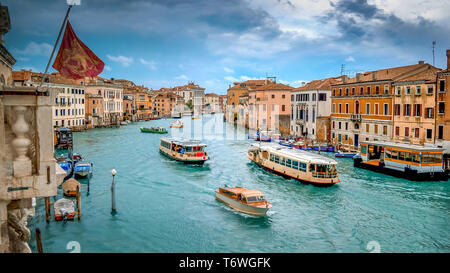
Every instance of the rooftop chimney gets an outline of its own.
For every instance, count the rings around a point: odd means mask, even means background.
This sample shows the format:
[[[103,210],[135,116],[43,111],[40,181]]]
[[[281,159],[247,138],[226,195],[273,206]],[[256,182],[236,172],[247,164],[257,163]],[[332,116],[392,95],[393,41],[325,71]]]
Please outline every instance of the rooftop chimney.
[[[342,75],[341,78],[344,84],[345,83],[347,82],[347,76],[346,75]]]
[[[372,72],[372,79],[374,82],[377,78],[377,71],[373,71],[375,72]]]
[[[356,73],[356,80],[358,83],[361,79],[361,73]]]
[[[446,53],[447,59],[447,69],[450,69],[450,49],[447,49]]]
[[[419,61],[418,64],[424,64],[424,61]]]

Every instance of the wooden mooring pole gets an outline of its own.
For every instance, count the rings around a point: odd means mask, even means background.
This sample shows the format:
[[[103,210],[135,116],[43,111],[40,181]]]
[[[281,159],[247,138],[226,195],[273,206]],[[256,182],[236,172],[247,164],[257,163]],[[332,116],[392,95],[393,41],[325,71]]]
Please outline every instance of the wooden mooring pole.
[[[39,228],[36,228],[35,233],[36,231],[36,241],[38,253],[43,253],[42,241],[41,237],[41,233]]]
[[[77,186],[76,203],[77,201],[77,210],[78,220],[82,219],[81,218],[81,199],[79,186]]]
[[[50,199],[49,197],[45,197],[45,208],[46,220],[47,224],[49,222],[50,214]]]

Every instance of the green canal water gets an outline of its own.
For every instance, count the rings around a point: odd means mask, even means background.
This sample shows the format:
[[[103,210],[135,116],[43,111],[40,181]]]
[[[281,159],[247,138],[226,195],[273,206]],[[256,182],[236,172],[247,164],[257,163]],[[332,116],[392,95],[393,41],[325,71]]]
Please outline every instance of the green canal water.
[[[204,166],[191,166],[170,160],[159,153],[159,139],[162,135],[141,133],[139,127],[162,126],[168,128],[173,119],[139,122],[117,128],[92,130],[74,134],[74,151],[79,153],[94,164],[94,174],[90,181],[90,195],[87,194],[87,180],[82,180],[82,219],[64,222],[45,222],[43,199],[37,199],[36,216],[29,221],[29,229],[41,228],[44,252],[72,252],[72,240],[79,244],[81,252],[370,252],[378,248],[381,252],[450,252],[450,182],[414,182],[352,167],[352,159],[338,159],[338,171],[342,182],[331,187],[323,188],[288,180],[266,172],[249,161],[246,154],[251,143],[244,129],[223,122],[223,115],[215,114],[194,120],[183,116],[184,129],[169,129],[169,135],[194,137],[208,143],[207,151],[211,158]],[[274,206],[266,217],[254,217],[235,212],[214,198],[214,190],[225,184],[261,190]],[[117,171],[116,182],[117,214],[111,214],[111,171],[114,167]],[[31,250],[36,251],[34,234],[30,240]],[[60,189],[58,199],[63,195]]]

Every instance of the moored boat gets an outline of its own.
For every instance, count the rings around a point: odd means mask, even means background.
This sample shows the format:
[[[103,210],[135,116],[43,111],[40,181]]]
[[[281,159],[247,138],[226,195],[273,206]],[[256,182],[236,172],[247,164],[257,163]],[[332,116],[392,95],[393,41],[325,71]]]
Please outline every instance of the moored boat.
[[[142,127],[140,128],[141,132],[146,133],[151,133],[166,134],[167,132],[167,130],[165,128],[161,127],[152,127],[150,128]]]
[[[337,162],[334,160],[324,156],[314,153],[303,151],[289,147],[282,146],[278,144],[253,144],[248,153],[248,158],[266,170],[284,177],[291,178],[307,183],[324,186],[329,186],[340,182],[336,168]]]
[[[74,166],[74,176],[76,177],[83,178],[87,178],[87,177],[92,175],[93,168],[93,164],[89,162],[85,161],[78,161]]]
[[[268,210],[272,207],[271,203],[265,200],[264,195],[261,191],[257,190],[249,190],[245,188],[239,187],[230,188],[224,187],[226,188],[220,188],[214,192],[217,199],[225,203],[232,208],[240,212],[255,215],[261,216],[265,216]]]
[[[390,142],[372,141],[361,141],[361,153],[355,156],[353,159],[355,167],[363,168],[413,180],[447,180],[448,176],[445,172],[443,166],[443,153],[444,149],[432,146],[424,146],[412,144]]]
[[[165,155],[171,158],[185,163],[196,164],[204,164],[205,161],[209,159],[208,155],[205,151],[206,144],[200,142],[196,140],[190,140],[181,138],[169,137],[162,137],[160,145],[160,152]]]
[[[73,172],[73,161],[61,154],[56,160],[57,160],[57,162],[60,166],[66,173],[66,175],[65,179],[67,179],[71,177]]]
[[[55,220],[58,221],[65,220],[63,219],[69,220],[73,220],[75,215],[75,205],[73,201],[65,198],[61,198],[54,203],[54,208]]]
[[[74,197],[77,195],[77,188],[79,189],[81,188],[81,184],[76,180],[73,178],[68,179],[70,180],[65,181],[62,185],[63,193],[65,196]]]
[[[337,151],[339,152],[335,153],[335,157],[338,158],[352,158],[359,153],[356,151],[348,151],[350,152],[342,151]]]

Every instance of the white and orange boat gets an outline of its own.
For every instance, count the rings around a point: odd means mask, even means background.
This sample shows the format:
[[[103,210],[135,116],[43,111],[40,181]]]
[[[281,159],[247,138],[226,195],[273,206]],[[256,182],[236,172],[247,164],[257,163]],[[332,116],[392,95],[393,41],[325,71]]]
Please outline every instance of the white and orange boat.
[[[249,190],[245,188],[240,187],[228,188],[219,188],[215,193],[217,199],[225,203],[232,208],[240,212],[255,215],[261,216],[265,216],[267,212],[272,206],[272,204],[264,199],[264,194],[257,190]]]
[[[185,125],[183,123],[178,120],[174,122],[170,125],[170,128],[181,128]]]
[[[340,182],[336,168],[337,162],[334,160],[318,154],[288,147],[273,143],[269,143],[265,144],[253,144],[252,147],[248,152],[248,158],[268,171],[288,178],[292,178],[306,183],[324,186],[329,186]]]

